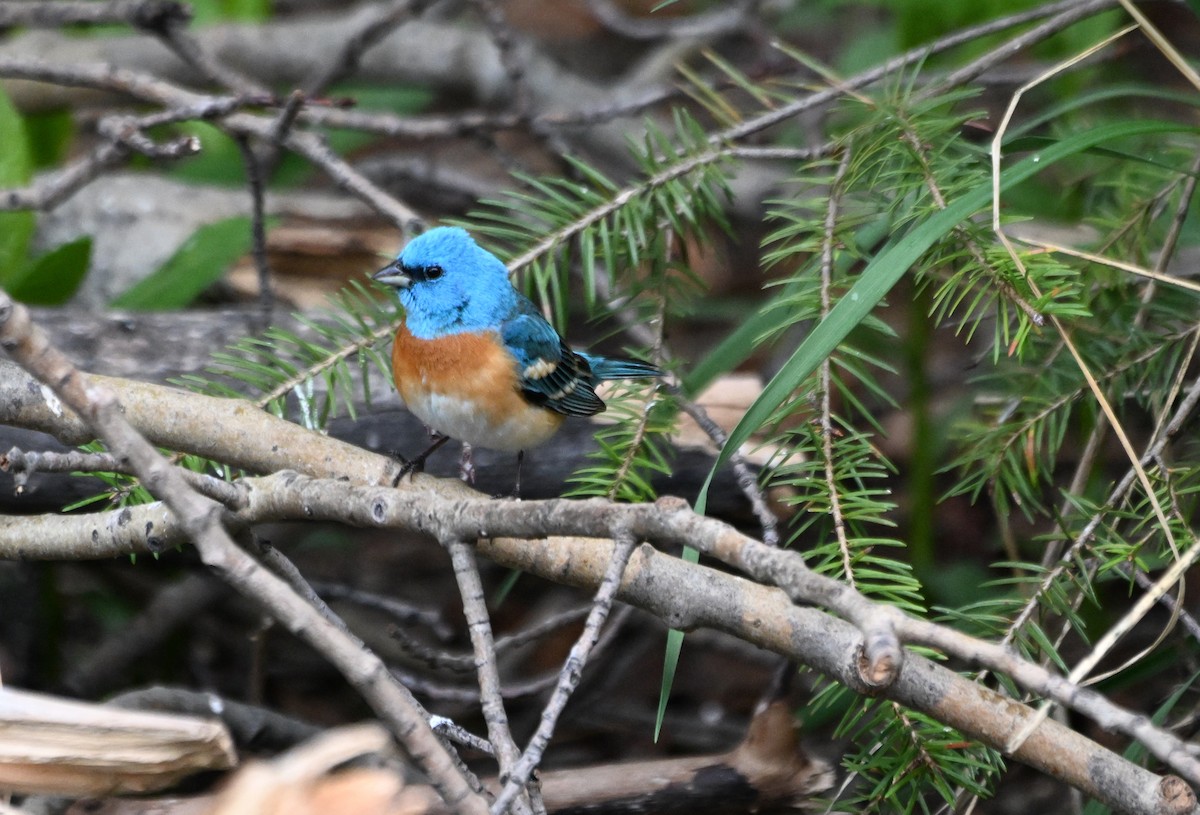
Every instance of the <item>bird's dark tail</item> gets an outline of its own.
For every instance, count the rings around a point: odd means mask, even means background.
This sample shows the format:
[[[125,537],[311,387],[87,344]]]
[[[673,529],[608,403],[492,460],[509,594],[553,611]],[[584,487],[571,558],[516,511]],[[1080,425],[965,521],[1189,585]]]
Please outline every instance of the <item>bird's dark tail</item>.
[[[625,358],[616,358],[580,353],[590,367],[596,381],[631,378],[659,377],[663,376],[663,371],[656,366],[637,360]]]

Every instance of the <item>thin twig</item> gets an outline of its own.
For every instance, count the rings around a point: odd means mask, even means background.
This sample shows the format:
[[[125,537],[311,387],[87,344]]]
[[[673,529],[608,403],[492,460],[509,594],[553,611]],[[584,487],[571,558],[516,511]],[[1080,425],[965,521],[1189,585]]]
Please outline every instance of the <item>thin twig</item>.
[[[350,75],[356,70],[364,54],[388,35],[397,27],[410,19],[421,14],[429,4],[431,0],[392,0],[382,6],[371,7],[365,11],[365,19],[353,35],[345,39],[336,58],[330,61],[316,74],[304,84],[304,95],[309,98],[320,96],[333,84]]]
[[[473,548],[462,539],[455,537],[443,543],[450,555],[463,606],[464,614],[475,653],[475,661],[479,682],[482,711],[488,730],[488,738],[494,749],[502,778],[509,778],[520,755],[510,730],[503,700],[493,637],[483,589]],[[515,801],[518,811],[529,811],[534,807],[544,813],[544,807],[538,807],[538,796],[530,796],[521,801]]]
[[[109,168],[128,159],[132,152],[125,146],[109,143],[103,143],[94,148],[90,153],[65,165],[52,173],[41,176],[25,187],[0,190],[0,211],[25,210],[43,211],[51,210],[99,176]]]
[[[333,84],[350,75],[356,70],[364,54],[400,25],[420,13],[429,4],[429,0],[393,0],[384,6],[365,10],[366,19],[343,43],[335,58],[329,61],[289,96],[288,101],[271,128],[270,137],[263,141],[264,149],[259,161],[265,169],[263,175],[273,175],[285,137],[310,100],[318,100]]]
[[[20,78],[65,85],[101,89],[124,94],[143,102],[184,110],[230,104],[244,104],[244,97],[211,97],[189,91],[167,82],[130,70],[104,65],[59,65],[37,60],[17,59],[0,56],[0,77]],[[337,185],[359,198],[404,231],[410,231],[422,222],[415,212],[376,186],[339,156],[316,134],[293,130],[284,137],[284,146],[309,160],[329,176]],[[243,135],[261,139],[269,139],[275,126],[274,119],[242,113],[234,113],[221,120],[222,127],[233,136]]]
[[[437,639],[444,641],[452,637],[453,631],[441,611],[422,607],[392,597],[329,581],[314,580],[310,581],[314,591],[327,601],[339,601],[382,612],[403,626],[421,625],[427,627]]]
[[[515,35],[505,18],[503,11],[495,0],[472,0],[472,4],[478,9],[488,33],[498,52],[501,65],[512,88],[512,108],[519,120],[525,120],[530,111],[531,94],[525,79],[525,63],[519,52]]]
[[[511,101],[509,107],[514,118],[514,126],[524,128],[545,146],[547,154],[558,159],[561,170],[569,176],[579,176],[578,168],[561,158],[574,152],[557,127],[547,126],[541,118],[534,116],[533,95],[526,74],[528,46],[521,48],[515,33],[505,17],[505,12],[498,0],[471,0],[479,11],[489,36],[497,50],[500,62],[511,89]],[[493,155],[505,161],[509,175],[530,174],[530,169],[518,165],[518,161],[508,159],[509,153],[492,135],[477,131],[476,135]]]
[[[750,503],[751,508],[761,527],[763,543],[770,546],[778,546],[780,541],[778,518],[771,509],[755,474],[740,451],[735,451],[730,457],[728,462],[739,488]],[[686,396],[678,386],[668,383],[666,387],[680,409],[689,415],[719,448],[724,447],[729,437],[722,427],[716,423],[702,406]]]
[[[451,720],[440,716],[433,716],[430,721],[431,726],[435,732],[451,741],[478,751],[488,756],[495,757],[495,752],[491,744],[486,740],[471,733]]]
[[[97,131],[108,139],[85,156],[24,188],[0,190],[0,210],[16,210],[21,209],[44,210],[52,209],[102,173],[105,169],[123,161],[136,152],[155,158],[176,159],[195,154],[200,149],[199,140],[190,136],[160,144],[147,137],[143,131],[156,126],[198,119],[209,120],[224,116],[242,107],[261,104],[269,100],[258,96],[242,97],[201,97],[167,111],[140,116],[116,115],[103,118],[97,125]]]
[[[255,536],[251,542],[261,562],[278,577],[288,584],[292,591],[311,606],[327,621],[348,635],[353,636],[347,624],[333,611],[302,574],[297,566],[282,552],[268,541],[263,540]]]
[[[504,815],[509,805],[526,785],[533,772],[539,764],[552,736],[559,717],[571,695],[578,686],[592,649],[597,642],[622,580],[626,566],[637,543],[637,538],[626,530],[615,530],[613,553],[582,632],[563,665],[557,685],[541,716],[538,728],[520,759],[512,769],[503,789],[492,806],[492,815]]]
[[[636,116],[678,95],[679,91],[673,87],[649,91],[628,100],[615,100],[601,106],[574,111],[546,112],[526,118],[511,111],[469,111],[455,115],[402,116],[376,111],[346,110],[333,107],[309,107],[302,112],[301,118],[305,123],[337,128],[358,130],[379,135],[425,140],[431,140],[474,135],[481,132],[514,129],[527,122],[535,131],[548,127],[579,128],[609,122],[616,119]]]
[[[1119,0],[1062,0],[954,32],[931,43],[914,48],[880,65],[849,78],[838,88],[823,90],[752,118],[715,134],[710,139],[710,144],[740,140],[839,98],[845,90],[865,87],[952,48],[1036,20],[1054,16],[1051,25],[1015,37],[981,57],[974,65],[979,66],[973,75],[1056,33],[1068,24],[1095,14],[1116,4]],[[946,88],[955,86],[948,77],[940,84]]]
[[[433,669],[445,669],[458,672],[472,671],[476,668],[474,655],[450,653],[427,646],[408,631],[395,627],[389,633],[400,645],[408,655],[421,661]],[[511,634],[496,638],[494,645],[495,651],[499,655],[542,638],[582,619],[589,613],[590,605],[552,615],[536,624]],[[506,699],[514,696],[512,690],[506,686],[502,694]]]
[[[0,210],[51,210],[111,167],[126,160],[140,147],[142,153],[159,158],[177,158],[193,154],[199,149],[199,141],[193,138],[175,140],[165,147],[149,140],[141,131],[155,126],[197,119],[207,120],[223,116],[247,105],[261,104],[264,100],[256,97],[216,97],[202,99],[199,103],[175,108],[169,111],[134,117],[123,115],[107,117],[98,125],[98,131],[109,138],[83,157],[54,172],[40,177],[27,187],[0,191]]]
[[[466,704],[477,704],[481,700],[477,681],[472,687],[449,685],[420,677],[413,674],[397,672],[407,686],[432,700]],[[500,696],[507,702],[539,696],[557,684],[561,677],[560,671],[554,670],[526,680],[505,682],[501,687]],[[591,652],[595,659],[616,641],[618,632],[631,609],[627,607],[622,607],[610,616],[610,625],[605,628],[599,641]],[[446,667],[457,671],[460,658],[456,655],[432,655],[431,649],[419,647],[410,648],[414,643],[400,636],[406,650],[422,659],[429,657],[428,664]],[[496,650],[498,655],[503,652],[506,638],[496,640]],[[589,606],[578,616],[585,616],[592,610]],[[467,669],[474,669],[474,656],[468,658],[472,664]]]
[[[843,560],[844,575],[852,586],[856,585],[852,556],[841,506],[840,486],[834,458],[833,441],[835,432],[832,416],[832,361],[827,357],[821,362],[819,395],[822,450],[826,490],[830,503],[829,512]],[[850,164],[851,150],[844,150],[829,189],[821,249],[820,272],[821,319],[825,320],[832,305],[832,282],[839,207],[843,181]]]
[[[155,122],[144,124],[134,117],[110,116],[99,121],[96,131],[114,144],[123,146],[135,153],[154,159],[166,159],[171,160],[192,156],[200,151],[200,142],[196,136],[185,136],[163,142],[156,142],[143,132],[143,127],[152,126]]]
[[[243,159],[247,183],[251,198],[252,221],[251,225],[252,243],[252,254],[256,269],[259,289],[258,297],[261,316],[264,321],[269,321],[274,303],[274,297],[266,244],[266,236],[263,167],[248,138],[243,137],[235,139]]]
[[[21,486],[34,472],[61,473],[86,472],[91,473],[103,472],[133,475],[133,469],[129,461],[111,453],[87,453],[80,451],[56,452],[27,452],[14,447],[0,457],[0,470],[13,472],[16,485]],[[239,486],[207,474],[181,468],[179,472],[192,488],[234,510],[241,509],[248,505],[245,490]]]
[[[227,89],[244,96],[257,95],[271,96],[271,89],[229,67],[226,62],[212,57],[205,52],[199,41],[186,30],[186,23],[168,18],[162,25],[149,29],[158,39],[201,77],[213,85]]]

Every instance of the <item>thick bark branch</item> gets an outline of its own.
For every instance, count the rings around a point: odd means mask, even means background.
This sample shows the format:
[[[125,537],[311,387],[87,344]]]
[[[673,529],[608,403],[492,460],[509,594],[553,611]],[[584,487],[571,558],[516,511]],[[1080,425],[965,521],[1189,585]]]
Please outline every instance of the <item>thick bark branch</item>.
[[[246,401],[209,397],[165,386],[81,373],[87,387],[102,387],[118,395],[126,420],[155,445],[200,455],[255,473],[267,473],[283,469],[293,469],[320,477],[349,478],[360,484],[392,483],[399,466],[385,457],[279,420]],[[83,444],[95,438],[95,432],[47,389],[12,363],[0,361],[0,423],[45,432],[70,445]]]
[[[612,559],[612,541],[559,535],[554,532],[595,535],[607,525],[605,514],[620,514],[633,533],[667,543],[691,542],[707,549],[717,530],[724,529],[728,548],[741,535],[719,523],[703,518],[670,531],[670,517],[682,517],[671,503],[623,507],[600,501],[519,502],[440,497],[430,492],[356,488],[343,482],[315,482],[293,474],[283,473],[250,481],[250,506],[237,516],[244,522],[283,518],[316,518],[372,527],[397,526],[431,532],[472,528],[480,534],[519,534],[540,539],[496,537],[479,541],[479,552],[502,565],[591,590],[599,586]],[[814,668],[850,686],[864,690],[860,669],[861,630],[818,609],[795,606],[784,591],[663,554],[649,545],[641,545],[627,565],[617,597],[681,629],[708,628],[720,630]],[[1125,812],[1193,812],[1196,798],[1178,778],[1152,774],[1054,721],[1041,722],[1013,757]],[[998,750],[1036,714],[1032,708],[981,686],[910,651],[892,685],[870,692],[922,711]],[[161,544],[184,540],[178,523],[155,504],[97,517],[73,516],[21,520],[0,527],[0,557],[12,557],[18,544],[26,557],[110,556],[123,552],[117,541],[133,539],[135,550],[146,551],[145,538],[137,535],[150,522]],[[967,653],[954,652],[988,664],[988,643],[972,640]],[[1038,667],[1021,661],[1022,671]]]
[[[101,382],[83,375],[51,343],[48,336],[31,321],[28,311],[0,291],[0,346],[45,384],[39,397],[64,402],[118,456],[126,458],[150,493],[162,498],[179,522],[186,538],[194,543],[204,563],[242,594],[257,602],[292,632],[322,653],[370,703],[418,766],[429,777],[443,799],[462,815],[483,815],[489,808],[470,782],[474,779],[460,767],[431,729],[424,712],[408,690],[391,676],[380,659],[347,631],[297,595],[287,583],[242,551],[233,541],[223,523],[221,506],[193,491],[179,473],[127,422],[113,393]]]

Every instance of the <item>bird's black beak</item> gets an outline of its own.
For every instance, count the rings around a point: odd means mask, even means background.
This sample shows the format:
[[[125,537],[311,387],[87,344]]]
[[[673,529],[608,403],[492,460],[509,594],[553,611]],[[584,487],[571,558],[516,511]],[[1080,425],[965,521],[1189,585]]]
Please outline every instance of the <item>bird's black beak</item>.
[[[412,277],[405,272],[398,259],[372,275],[372,279],[384,284],[398,288],[407,288],[412,282]]]

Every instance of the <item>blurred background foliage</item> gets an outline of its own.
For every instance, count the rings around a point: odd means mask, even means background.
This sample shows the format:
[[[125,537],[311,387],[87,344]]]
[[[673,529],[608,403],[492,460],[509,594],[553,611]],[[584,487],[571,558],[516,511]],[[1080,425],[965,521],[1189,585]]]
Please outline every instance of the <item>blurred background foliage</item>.
[[[1197,382],[1194,354],[1200,339],[1194,270],[1200,251],[1200,227],[1194,209],[1200,92],[1137,30],[1029,90],[1003,138],[1001,220],[1021,239],[1011,254],[992,231],[991,143],[1014,91],[1118,32],[1130,19],[1120,7],[1094,14],[978,76],[954,80],[956,71],[1003,46],[1013,30],[976,37],[843,93],[830,106],[740,134],[742,128],[936,38],[1044,4],[1031,1],[799,0],[758,4],[754,26],[680,52],[661,101],[624,118],[629,149],[622,162],[587,153],[587,142],[518,125],[454,140],[452,169],[488,177],[477,197],[406,178],[388,190],[415,201],[426,220],[462,223],[511,264],[517,280],[560,326],[585,324],[594,339],[659,357],[682,383],[678,395],[632,387],[613,395],[612,424],[569,482],[572,494],[650,501],[673,468],[678,398],[696,398],[727,374],[752,372],[763,382],[733,423],[716,467],[738,450],[751,450],[759,485],[780,518],[782,544],[804,548],[811,565],[882,601],[1014,644],[1027,658],[1069,668],[1123,614],[1139,585],[1192,545],[1200,460],[1190,418],[1167,439],[1163,429]],[[849,742],[843,763],[852,777],[834,806],[847,811],[941,811],[996,792],[1007,772],[1000,755],[896,705],[864,700],[810,677],[813,699],[801,712],[809,728]],[[278,330],[238,343],[190,386],[255,400],[316,428],[370,400],[365,367],[388,368],[376,345],[397,319],[391,302],[361,285],[347,289],[312,324],[316,337]],[[251,248],[251,219],[239,214],[201,225],[166,261],[105,303],[116,309],[169,309],[251,298],[220,283]],[[1163,612],[1138,625],[1119,658],[1147,650],[1097,686],[1104,694],[1141,696],[1147,712],[1194,731],[1197,641]],[[31,247],[38,214],[0,212],[0,286],[39,306],[69,304],[91,267],[93,234],[36,252]],[[93,135],[69,110],[19,112],[0,92],[0,187],[19,187],[69,161]],[[134,170],[203,187],[246,188],[246,152],[216,123],[189,120],[152,129],[154,137],[197,136],[200,154],[177,162],[135,158]],[[353,76],[324,90],[325,97],[401,118],[478,113],[455,95],[415,83],[373,83]],[[353,162],[433,147],[344,127],[317,128],[333,152]],[[193,26],[266,23],[293,13],[260,0],[195,2]],[[331,187],[309,161],[286,151],[267,160],[267,197]],[[1200,25],[1184,4],[1159,1],[1145,7],[1194,66]],[[1135,468],[1113,435],[1100,393],[1140,452],[1161,438],[1165,445],[1140,463],[1151,491],[1125,485]],[[628,65],[600,64],[616,87],[652,48],[622,41]],[[549,33],[511,4],[498,4],[523,37],[552,41]],[[276,267],[275,290],[300,304],[306,278]],[[722,5],[678,2],[660,12],[681,19]],[[107,38],[128,32],[107,25],[72,35]],[[383,244],[400,244],[393,224],[378,224]],[[130,500],[128,485],[114,477],[110,497]],[[600,29],[586,47],[623,38]],[[368,270],[357,256],[349,280]],[[983,680],[1015,693],[1002,677]],[[472,149],[493,161],[483,170]],[[667,662],[680,659],[677,636]]]

